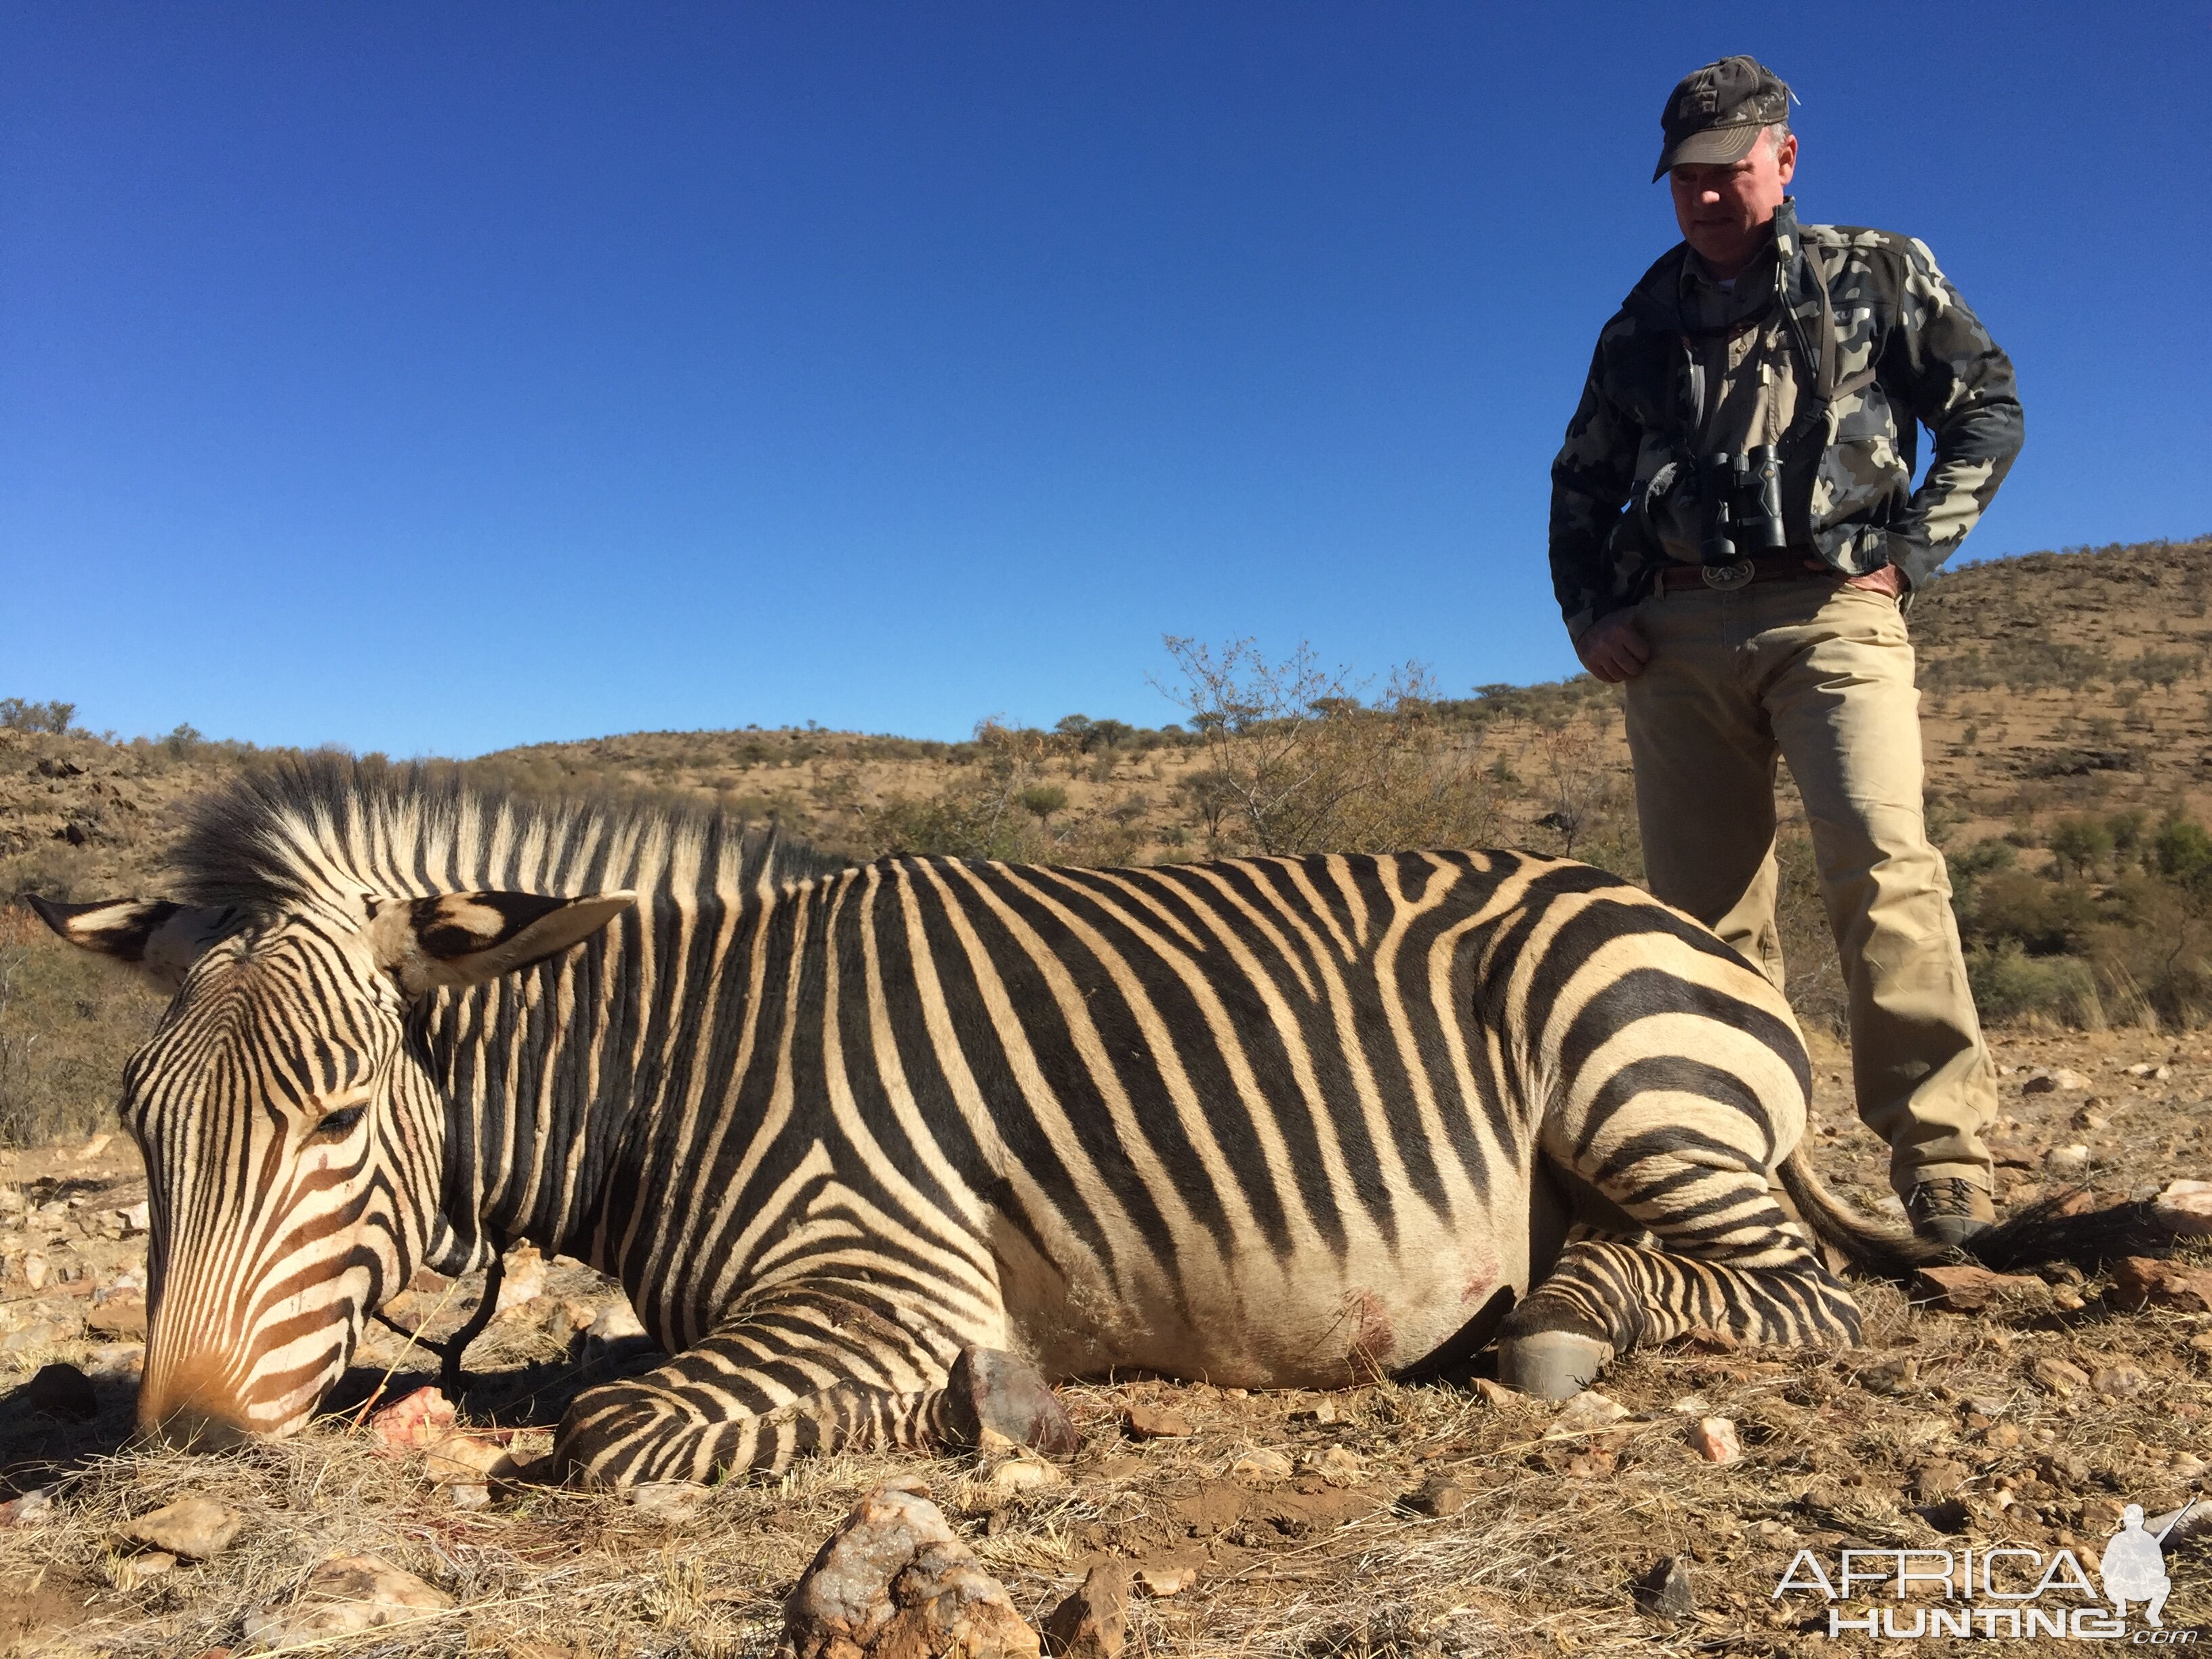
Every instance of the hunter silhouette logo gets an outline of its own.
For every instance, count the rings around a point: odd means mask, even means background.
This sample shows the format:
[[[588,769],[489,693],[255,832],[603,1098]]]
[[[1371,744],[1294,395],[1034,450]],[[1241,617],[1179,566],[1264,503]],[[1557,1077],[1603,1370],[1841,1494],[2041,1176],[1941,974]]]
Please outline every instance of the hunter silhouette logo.
[[[2163,1628],[2160,1613],[2172,1587],[2164,1568],[2162,1547],[2166,1539],[2197,1506],[2193,1500],[2173,1516],[2155,1536],[2144,1529],[2142,1507],[2130,1504],[2124,1508],[2122,1528],[2112,1536],[2103,1553],[2100,1570],[2106,1598],[2112,1603],[2117,1616],[2124,1619],[2130,1601],[2145,1601],[2145,1617],[2154,1628]]]
[[[2124,1639],[2173,1644],[2194,1644],[2198,1631],[2166,1631],[2161,1614],[2172,1585],[2166,1570],[2164,1546],[2208,1501],[2193,1498],[2179,1510],[2148,1524],[2140,1504],[2130,1504],[2097,1562],[2102,1595],[2072,1549],[2047,1552],[2014,1544],[1961,1549],[1846,1548],[1838,1553],[1833,1576],[1813,1550],[1800,1550],[1771,1594],[1774,1600],[1793,1592],[1814,1591],[1827,1602],[1827,1635],[1910,1640],[1931,1636]],[[2130,1607],[2139,1607],[2147,1627],[2130,1632]],[[1858,1600],[1869,1603],[1861,1613],[1847,1605]],[[1917,1595],[1919,1605],[1902,1605]]]

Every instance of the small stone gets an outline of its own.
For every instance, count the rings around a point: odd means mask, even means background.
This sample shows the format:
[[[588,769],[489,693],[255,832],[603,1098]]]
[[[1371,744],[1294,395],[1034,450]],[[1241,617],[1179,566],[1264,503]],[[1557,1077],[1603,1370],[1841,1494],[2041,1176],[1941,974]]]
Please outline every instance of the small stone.
[[[1597,1432],[1630,1416],[1629,1412],[1607,1396],[1594,1389],[1584,1389],[1571,1396],[1560,1409],[1550,1431],[1554,1435]]]
[[[1067,1481],[1066,1474],[1055,1465],[1032,1454],[1025,1453],[1009,1457],[998,1464],[986,1478],[984,1485],[995,1492],[1010,1495],[1035,1491]]]
[[[1679,1557],[1668,1556],[1656,1563],[1634,1585],[1634,1598],[1639,1608],[1650,1616],[1670,1620],[1686,1619],[1695,1612],[1694,1595],[1685,1565]]]
[[[504,1313],[529,1303],[544,1293],[547,1270],[544,1259],[536,1247],[524,1243],[507,1251],[502,1259],[505,1270],[498,1294],[495,1313]]]
[[[1127,1605],[1130,1585],[1128,1569],[1115,1560],[1092,1566],[1080,1587],[1064,1600],[1046,1618],[1042,1628],[1044,1650],[1060,1659],[1114,1659],[1122,1650],[1127,1632]]]
[[[2003,1298],[2044,1299],[2050,1287],[2033,1275],[2008,1275],[1971,1265],[1928,1267],[1915,1272],[1911,1286],[1912,1300],[1952,1313],[1979,1312]]]
[[[244,1629],[247,1639],[274,1647],[321,1643],[328,1638],[396,1624],[413,1622],[453,1607],[453,1599],[421,1579],[373,1555],[327,1558],[314,1569],[297,1601],[283,1608],[265,1607],[246,1616]]]
[[[425,1474],[435,1484],[481,1485],[489,1480],[506,1480],[515,1473],[514,1461],[505,1448],[456,1431],[441,1437],[425,1450]]]
[[[2060,1398],[2065,1398],[2090,1387],[2091,1378],[2086,1371],[2065,1360],[2046,1356],[2037,1359],[2030,1369],[2033,1380],[2046,1392]]]
[[[1124,1425],[1130,1437],[1140,1440],[1187,1437],[1194,1434],[1194,1426],[1187,1417],[1176,1411],[1143,1405],[1132,1405],[1125,1413]]]
[[[47,1257],[40,1251],[33,1250],[26,1253],[21,1261],[21,1273],[27,1285],[33,1291],[42,1289],[46,1282],[50,1273],[50,1264]]]
[[[2169,1182],[2154,1201],[2154,1207],[2161,1220],[2178,1234],[2212,1237],[2212,1182],[2179,1179]]]
[[[1331,1446],[1303,1461],[1303,1466],[1333,1486],[1348,1486],[1357,1484],[1363,1476],[1364,1468],[1358,1456],[1345,1447]]]
[[[2124,1067],[2126,1076],[2140,1079],[2151,1078],[2155,1068],[2150,1062],[2137,1062]]]
[[[1231,1467],[1231,1474],[1243,1480],[1255,1483],[1273,1482],[1288,1479],[1293,1472],[1292,1461],[1282,1452],[1267,1448],[1253,1448],[1239,1456]]]
[[[1932,1503],[1954,1496],[1968,1478],[1969,1471],[1964,1464],[1951,1459],[1935,1459],[1921,1465],[1913,1473],[1912,1484],[1914,1495],[1923,1503]]]
[[[2138,1367],[2128,1362],[2118,1362],[2111,1365],[2100,1368],[2092,1378],[2092,1388],[2097,1395],[2109,1398],[2128,1397],[2142,1393],[2148,1385],[2148,1378]]]
[[[1741,1449],[1735,1423],[1723,1417],[1707,1417],[1699,1420],[1686,1437],[1691,1448],[1703,1460],[1717,1464],[1731,1462],[1741,1457]]]
[[[58,1362],[44,1365],[13,1397],[10,1403],[25,1411],[38,1413],[65,1421],[87,1422],[98,1415],[98,1401],[88,1377],[76,1366]]]
[[[1475,1394],[1486,1405],[1494,1408],[1510,1407],[1517,1410],[1528,1404],[1528,1397],[1495,1380],[1485,1377],[1472,1378],[1470,1386]]]
[[[2002,1450],[2015,1448],[2021,1443],[2022,1434],[2017,1425],[2008,1422],[1997,1422],[1989,1426],[1981,1435],[1982,1443],[1994,1450]]]
[[[147,1333],[146,1309],[143,1301],[116,1299],[97,1304],[88,1312],[85,1328],[94,1335],[113,1340],[143,1340]]]
[[[2051,1147],[2045,1155],[2045,1166],[2054,1173],[2063,1174],[2077,1173],[2086,1170],[2091,1156],[2086,1145],[2076,1144]]]
[[[143,1236],[150,1231],[150,1205],[149,1200],[142,1200],[137,1203],[123,1208],[115,1212],[123,1223],[125,1237]]]
[[[2051,1073],[2038,1068],[2021,1085],[2023,1093],[2031,1095],[2055,1092],[2060,1088],[2057,1079]]]
[[[167,1551],[151,1550],[135,1554],[111,1557],[104,1571],[112,1588],[127,1592],[173,1570],[179,1559]]]
[[[2112,1266],[2111,1300],[2130,1312],[2153,1304],[2192,1313],[2212,1312],[2212,1269],[2195,1268],[2154,1258],[2127,1257]]]
[[[244,1523],[244,1516],[235,1509],[207,1498],[189,1498],[155,1510],[124,1524],[118,1534],[130,1541],[191,1560],[206,1560],[229,1547]]]
[[[1419,1513],[1442,1519],[1456,1516],[1473,1501],[1475,1494],[1472,1488],[1448,1475],[1431,1475],[1407,1500],[1407,1507]]]
[[[702,1485],[684,1481],[641,1482],[625,1489],[624,1494],[630,1505],[641,1516],[671,1525],[681,1525],[693,1519],[706,1500],[709,1490]]]
[[[2100,1130],[2109,1126],[2110,1120],[2105,1114],[2095,1108],[2099,1103],[2093,1097],[2092,1101],[2075,1111],[2069,1121],[2071,1127],[2078,1130],[2087,1131]]]
[[[1310,1407],[1292,1411],[1288,1420],[1295,1424],[1327,1425],[1339,1421],[1340,1415],[1336,1401],[1324,1399]]]
[[[94,1134],[75,1154],[79,1161],[88,1161],[99,1157],[113,1140],[113,1132],[101,1132]]]
[[[647,1334],[630,1305],[624,1300],[608,1304],[596,1315],[587,1328],[587,1335],[591,1340],[607,1344],[645,1337]]]
[[[1134,1583],[1148,1595],[1160,1600],[1178,1595],[1194,1583],[1197,1576],[1197,1569],[1186,1565],[1146,1566],[1139,1569],[1134,1575]]]
[[[492,1501],[489,1485],[482,1481],[454,1480],[444,1484],[443,1489],[454,1509],[465,1511],[477,1510],[488,1508]]]
[[[1918,1391],[1919,1364],[1917,1358],[1908,1355],[1878,1363],[1858,1373],[1856,1380],[1862,1387],[1873,1393],[1887,1395],[1903,1395]]]
[[[928,1498],[927,1486],[910,1477],[881,1485],[865,1496],[826,1541],[785,1603],[785,1632],[779,1653],[798,1659],[902,1659],[909,1655],[960,1653],[967,1659],[1030,1659],[1041,1652],[1039,1638],[1019,1617],[1003,1587],[988,1573]]]

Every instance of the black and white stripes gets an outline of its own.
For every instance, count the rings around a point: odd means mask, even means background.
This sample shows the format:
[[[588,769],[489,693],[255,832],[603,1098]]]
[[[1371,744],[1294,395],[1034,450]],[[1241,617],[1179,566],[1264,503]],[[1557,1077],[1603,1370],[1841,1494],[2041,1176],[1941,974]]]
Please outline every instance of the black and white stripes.
[[[184,906],[48,907],[71,938],[138,961],[189,963],[167,1020],[131,1069],[125,1111],[147,1152],[156,1197],[158,1296],[142,1415],[154,1426],[278,1431],[299,1423],[343,1364],[365,1311],[424,1262],[453,1270],[522,1237],[614,1272],[673,1359],[655,1373],[585,1395],[565,1423],[559,1454],[582,1477],[617,1481],[765,1467],[852,1437],[915,1443],[1000,1422],[1051,1439],[1054,1409],[1000,1350],[1058,1376],[1133,1367],[1243,1386],[1321,1385],[1450,1364],[1502,1334],[1508,1376],[1555,1390],[1617,1351],[1703,1322],[1763,1340],[1849,1340],[1857,1314],[1767,1189],[1804,1127],[1807,1061],[1786,1008],[1765,981],[1695,925],[1592,868],[1517,854],[1449,852],[1091,870],[903,859],[838,871],[763,836],[653,811],[532,811],[425,780],[321,760],[251,776],[206,807],[180,853]],[[1611,1218],[1604,1235],[1568,1239],[1575,1212]]]

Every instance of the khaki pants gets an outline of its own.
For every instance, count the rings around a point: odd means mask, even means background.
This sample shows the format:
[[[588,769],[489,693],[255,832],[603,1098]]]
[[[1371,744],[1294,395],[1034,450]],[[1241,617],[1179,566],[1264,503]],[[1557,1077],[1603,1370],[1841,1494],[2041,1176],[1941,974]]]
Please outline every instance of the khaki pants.
[[[1635,617],[1652,651],[1645,671],[1626,684],[1626,712],[1647,872],[1654,895],[1703,921],[1780,987],[1784,974],[1775,916],[1777,755],[1785,757],[1806,807],[1822,892],[1847,985],[1857,1108],[1863,1121],[1893,1147],[1891,1181],[1901,1195],[1920,1179],[1954,1176],[1990,1187],[1990,1158],[1978,1134],[1997,1109],[1993,1074],[1967,985],[1945,864],[1926,836],[1913,648],[1895,600],[1820,577],[1756,584],[1729,593],[1694,588],[1644,600]]]

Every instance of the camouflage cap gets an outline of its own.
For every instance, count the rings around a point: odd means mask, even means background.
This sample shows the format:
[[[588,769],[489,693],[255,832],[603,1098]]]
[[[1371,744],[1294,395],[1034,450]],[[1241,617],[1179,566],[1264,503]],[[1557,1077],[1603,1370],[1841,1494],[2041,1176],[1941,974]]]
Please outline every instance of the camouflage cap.
[[[1670,94],[1662,117],[1664,147],[1653,176],[1655,182],[1677,164],[1726,164],[1747,155],[1765,126],[1787,121],[1789,94],[1786,84],[1763,65],[1747,56],[1732,56],[1699,69],[1681,80]]]

